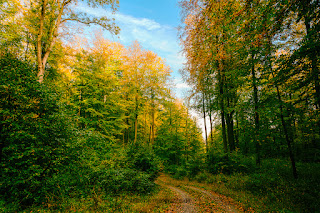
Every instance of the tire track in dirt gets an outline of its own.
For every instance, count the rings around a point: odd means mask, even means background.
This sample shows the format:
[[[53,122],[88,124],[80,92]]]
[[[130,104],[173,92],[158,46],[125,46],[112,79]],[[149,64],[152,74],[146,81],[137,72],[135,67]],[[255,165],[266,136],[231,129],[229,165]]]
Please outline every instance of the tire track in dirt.
[[[176,208],[176,209],[172,211],[174,212],[189,213],[193,213],[197,212],[197,209],[195,205],[194,204],[193,198],[186,192],[178,188],[172,186],[164,185],[169,188],[177,194],[180,199],[178,199],[178,203],[180,204],[180,208]],[[170,213],[170,210],[169,211]]]
[[[177,213],[175,212],[183,213],[206,212],[219,212],[234,213],[238,213],[242,212],[237,207],[237,205],[233,204],[232,199],[231,199],[219,194],[199,188],[185,184],[180,184],[184,181],[179,181],[171,179],[165,175],[161,175],[156,182],[160,185],[164,187],[168,188],[176,194],[176,199],[172,202],[173,204],[164,212]],[[206,203],[208,203],[215,206],[211,206],[206,205],[205,211],[202,210],[200,204],[204,199]],[[184,191],[183,188],[188,191],[195,195],[195,197],[191,196],[188,192]]]
[[[239,213],[241,212],[232,205],[228,202],[224,201],[219,195],[211,192],[209,192],[205,190],[191,186],[185,186],[188,188],[194,191],[196,191],[206,195],[217,205],[217,207],[223,210],[223,212],[234,213]]]

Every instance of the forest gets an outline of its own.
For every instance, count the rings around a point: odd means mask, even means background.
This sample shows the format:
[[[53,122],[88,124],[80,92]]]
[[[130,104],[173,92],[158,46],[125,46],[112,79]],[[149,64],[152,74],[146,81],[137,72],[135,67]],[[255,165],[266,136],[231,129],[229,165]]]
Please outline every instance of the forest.
[[[146,49],[137,41],[128,46],[104,38],[103,30],[116,36],[121,30],[109,16],[95,17],[76,10],[76,0],[0,0],[0,212],[317,212],[320,208],[320,83],[319,67],[320,39],[320,1],[313,0],[180,0],[181,20],[178,36],[186,62],[180,72],[186,82],[191,88],[184,100],[177,98],[173,91],[174,86],[172,72],[165,59]],[[118,0],[90,0],[85,2],[89,8],[104,7],[116,14],[119,6]],[[97,25],[102,29],[92,33],[92,38],[87,38],[82,34],[84,26]],[[198,120],[204,123],[204,139]],[[198,117],[193,117],[191,111],[197,111]],[[183,210],[187,204],[193,207]],[[230,210],[224,209],[229,204]]]

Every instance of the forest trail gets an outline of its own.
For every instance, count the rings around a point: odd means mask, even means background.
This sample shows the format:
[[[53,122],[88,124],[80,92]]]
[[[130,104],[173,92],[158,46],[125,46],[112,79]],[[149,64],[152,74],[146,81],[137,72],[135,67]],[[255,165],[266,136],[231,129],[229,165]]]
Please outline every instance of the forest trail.
[[[194,203],[194,201],[192,197],[186,192],[176,187],[166,185],[168,186],[165,187],[167,187],[174,192],[175,192],[177,198],[174,203],[171,207],[167,212],[174,212],[189,213],[193,213],[197,212],[197,209]]]
[[[192,186],[191,182],[180,180],[176,180],[171,178],[163,174],[157,179],[156,183],[162,186],[170,189],[175,195],[175,199],[172,204],[165,212],[179,212],[183,213],[204,212],[217,212],[238,213],[242,212],[234,203],[231,199],[224,196],[211,191],[208,191],[198,187]]]

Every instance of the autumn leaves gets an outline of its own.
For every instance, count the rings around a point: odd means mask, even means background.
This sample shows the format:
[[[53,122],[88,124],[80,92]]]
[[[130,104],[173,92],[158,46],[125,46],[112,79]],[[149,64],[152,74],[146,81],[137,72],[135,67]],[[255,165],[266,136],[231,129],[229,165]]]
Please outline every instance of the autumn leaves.
[[[256,164],[260,164],[262,156],[269,156],[271,150],[278,154],[279,144],[284,142],[287,147],[287,152],[292,162],[293,174],[297,177],[294,154],[306,144],[311,145],[311,141],[319,140],[320,125],[319,118],[319,52],[314,50],[319,44],[319,27],[318,4],[314,1],[247,1],[231,0],[233,1],[182,0],[181,4],[184,23],[181,28],[180,38],[187,61],[183,74],[186,80],[195,89],[192,95],[199,110],[204,113],[204,118],[209,117],[212,125],[212,115],[216,113],[220,118],[216,128],[221,129],[221,136],[225,153],[234,151],[237,147],[246,154],[251,153],[256,155]],[[292,149],[293,142],[299,144],[297,150]],[[305,128],[306,126],[315,128]]]

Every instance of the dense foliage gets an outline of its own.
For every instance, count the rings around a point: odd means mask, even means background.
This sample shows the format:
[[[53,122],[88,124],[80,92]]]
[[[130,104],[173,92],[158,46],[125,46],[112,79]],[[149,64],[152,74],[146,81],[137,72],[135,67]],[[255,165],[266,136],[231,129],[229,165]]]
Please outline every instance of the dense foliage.
[[[0,24],[2,28],[0,36],[0,141],[0,211],[14,212],[40,207],[67,211],[63,205],[72,206],[69,202],[85,200],[92,202],[87,209],[95,210],[101,204],[101,200],[107,202],[125,194],[151,194],[156,188],[154,181],[165,167],[172,164],[184,164],[182,153],[193,158],[201,148],[201,137],[195,123],[188,114],[179,114],[179,110],[186,111],[185,107],[174,98],[169,86],[170,69],[161,58],[154,53],[143,49],[137,41],[127,48],[119,43],[106,40],[98,32],[91,43],[79,42],[72,36],[63,41],[60,36],[68,30],[63,26],[64,20],[99,24],[108,30],[117,31],[117,27],[110,25],[107,19],[98,20],[92,17],[74,17],[72,1],[43,1],[26,4],[16,1],[4,1],[0,3],[1,9]],[[157,150],[169,148],[172,143],[179,147],[179,161],[169,161]],[[118,1],[90,1],[88,6],[109,5],[114,9]],[[192,129],[193,139],[188,141],[185,133],[185,122]],[[174,125],[171,129],[167,125],[170,119],[174,121]],[[175,137],[171,136],[172,128],[176,129]],[[183,147],[188,145],[190,150],[184,152]],[[18,19],[22,27],[15,24]],[[164,140],[160,146],[158,140]],[[174,110],[174,118],[170,113]]]
[[[181,0],[180,4],[182,9],[182,24],[180,34],[181,42],[187,61],[182,72],[185,79],[193,88],[190,97],[192,105],[202,116],[204,120],[206,140],[206,173],[199,173],[195,179],[202,181],[224,183],[234,192],[245,191],[263,199],[265,203],[270,203],[271,211],[285,211],[312,212],[319,208],[319,204],[316,200],[320,193],[319,184],[314,177],[318,172],[320,145],[320,113],[319,96],[320,92],[319,53],[319,1],[277,1],[239,0],[225,1],[197,0]],[[261,206],[254,208],[263,211]],[[210,122],[209,128],[206,121]]]
[[[170,69],[162,58],[150,51],[143,49],[137,41],[127,48],[120,43],[108,41],[99,32],[88,42],[76,37],[67,29],[69,22],[78,22],[87,25],[93,22],[114,33],[119,30],[106,18],[87,17],[76,13],[74,1],[50,0],[24,2],[3,0],[0,4],[0,211],[15,212],[45,208],[49,211],[73,211],[73,202],[88,205],[85,209],[91,211],[101,210],[106,212],[115,210],[122,196],[144,196],[157,192],[156,179],[161,172],[167,172],[177,178],[186,177],[212,184],[218,184],[250,197],[263,199],[261,207],[270,202],[271,211],[314,211],[318,209],[319,185],[317,179],[320,148],[319,23],[319,1],[257,1],[237,0],[227,1],[187,0],[181,1],[183,21],[181,28],[181,41],[187,61],[182,73],[187,83],[193,87],[186,105],[174,97],[170,88]],[[204,120],[210,121],[210,128],[205,124],[205,142],[200,130],[190,112],[189,105],[199,112]],[[88,6],[109,6],[115,11],[119,1],[110,0],[96,1],[88,1]]]
[[[181,40],[187,60],[186,66],[182,72],[186,81],[192,85],[194,89],[192,96],[194,107],[210,120],[210,131],[206,132],[207,150],[216,148],[223,149],[224,153],[233,152],[238,149],[243,155],[255,155],[257,165],[261,164],[263,158],[290,158],[293,175],[297,179],[296,161],[313,162],[319,162],[320,139],[319,98],[319,53],[318,49],[319,43],[319,15],[319,5],[317,1],[217,1],[193,0],[191,1],[181,1],[184,21],[181,32]],[[219,122],[213,123],[214,115],[219,115]],[[216,155],[213,151],[209,155]]]
[[[18,60],[9,55],[2,57],[0,63],[1,75],[1,151],[1,194],[13,201],[25,204],[35,201],[40,202],[43,198],[42,194],[53,187],[48,180],[52,178],[62,167],[66,166],[70,163],[69,156],[64,153],[71,152],[70,147],[70,139],[72,136],[71,126],[68,121],[65,114],[57,103],[57,97],[47,86],[35,83],[36,78],[35,69],[26,63]],[[44,182],[49,183],[44,186]]]

